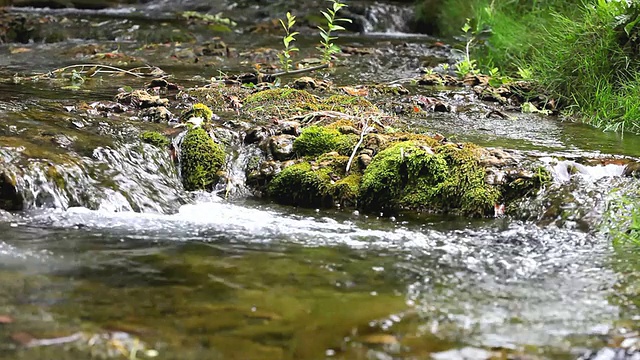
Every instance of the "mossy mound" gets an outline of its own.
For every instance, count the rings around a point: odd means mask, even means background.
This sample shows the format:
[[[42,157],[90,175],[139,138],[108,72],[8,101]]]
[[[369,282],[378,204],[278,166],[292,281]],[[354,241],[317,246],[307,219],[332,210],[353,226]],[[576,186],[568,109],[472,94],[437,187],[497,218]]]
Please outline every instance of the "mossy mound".
[[[204,87],[185,89],[177,95],[177,99],[190,100],[194,99],[198,102],[208,104],[209,107],[215,111],[236,111],[239,104],[239,99],[243,98],[249,94],[250,90],[246,88],[238,86],[208,86]],[[238,98],[238,102],[233,100]]]
[[[299,137],[294,140],[293,149],[299,156],[317,156],[326,153],[335,151],[342,155],[350,155],[357,141],[357,136],[353,135],[347,135],[343,134],[338,130],[334,128],[317,126],[311,126],[304,129]]]
[[[170,145],[170,140],[165,136],[158,132],[152,131],[146,131],[140,134],[140,139],[144,142],[160,148],[164,148]]]
[[[474,152],[474,145],[466,144],[461,148],[453,144],[444,145],[433,148],[421,141],[405,141],[393,145],[375,156],[363,175],[360,191],[360,203],[365,210],[388,210],[393,211],[404,209],[434,212],[459,213],[470,215],[486,215],[491,213],[500,196],[499,191],[484,182],[485,170],[479,165],[477,156]]]
[[[354,115],[366,112],[379,112],[380,110],[365,98],[359,96],[339,95],[333,95],[320,101],[319,110],[325,110],[336,111]]]
[[[269,196],[279,203],[286,205],[292,205],[306,207],[331,207],[337,203],[346,206],[355,206],[359,191],[360,175],[356,174],[346,176],[343,171],[349,158],[332,152],[319,157],[316,161],[306,161],[288,167],[274,177],[267,189]]]
[[[313,95],[306,91],[289,88],[278,88],[274,89],[269,89],[257,92],[246,97],[244,101],[245,111],[250,112],[261,112],[272,113],[275,115],[280,115],[284,114],[289,115],[318,110],[318,99]]]
[[[206,105],[202,103],[196,103],[187,111],[183,113],[180,117],[181,122],[185,122],[194,117],[201,118],[206,122],[212,121],[213,114],[212,110]]]
[[[223,148],[218,144],[216,144],[205,130],[200,127],[189,130],[182,142],[180,158],[182,179],[185,189],[189,191],[200,190],[211,190],[219,179],[219,172],[224,164],[225,158],[225,153]]]

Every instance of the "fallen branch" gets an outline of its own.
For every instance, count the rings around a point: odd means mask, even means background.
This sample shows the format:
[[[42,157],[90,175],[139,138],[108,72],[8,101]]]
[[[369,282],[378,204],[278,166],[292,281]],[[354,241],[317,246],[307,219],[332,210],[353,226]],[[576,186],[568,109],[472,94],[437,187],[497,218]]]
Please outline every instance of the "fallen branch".
[[[92,77],[99,73],[121,73],[131,75],[140,78],[151,76],[159,76],[165,72],[156,67],[148,66],[140,67],[129,70],[107,65],[95,64],[76,64],[50,71],[48,74],[55,74],[62,73],[68,70],[80,68],[79,73],[86,73]],[[142,69],[152,69],[147,73],[143,73],[138,71]]]
[[[330,65],[325,63],[320,65],[311,67],[294,70],[287,72],[280,72],[271,74],[259,73],[248,73],[232,76],[225,77],[225,78],[219,80],[230,81],[236,81],[245,84],[251,83],[256,84],[266,82],[273,82],[279,77],[286,75],[294,75],[302,73],[309,72],[325,68],[326,68]]]

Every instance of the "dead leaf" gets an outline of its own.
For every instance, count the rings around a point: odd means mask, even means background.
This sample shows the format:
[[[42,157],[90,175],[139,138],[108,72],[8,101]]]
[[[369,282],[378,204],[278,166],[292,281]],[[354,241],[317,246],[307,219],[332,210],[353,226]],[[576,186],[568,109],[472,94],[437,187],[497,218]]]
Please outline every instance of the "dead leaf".
[[[24,47],[19,47],[15,48],[12,48],[10,51],[11,54],[18,54],[22,53],[31,52],[32,50],[28,48]]]
[[[13,321],[15,320],[11,317],[7,315],[0,315],[0,324],[7,324],[15,322]]]

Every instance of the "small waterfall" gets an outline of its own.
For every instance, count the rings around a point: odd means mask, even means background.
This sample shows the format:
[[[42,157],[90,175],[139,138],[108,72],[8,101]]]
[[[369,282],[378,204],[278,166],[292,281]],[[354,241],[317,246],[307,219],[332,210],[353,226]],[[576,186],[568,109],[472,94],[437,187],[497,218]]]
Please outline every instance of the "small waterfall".
[[[410,33],[409,25],[412,18],[414,10],[412,4],[396,4],[376,2],[364,5],[365,9],[361,19],[363,27],[365,33],[383,33],[387,34]]]
[[[174,213],[179,207],[187,202],[186,197],[174,166],[166,151],[147,144],[137,143],[118,146],[117,148],[98,148],[94,150],[92,158],[69,159],[56,164],[40,159],[27,159],[19,148],[0,148],[0,169],[2,190],[0,204],[4,208],[11,210],[42,208],[66,209],[77,206],[108,211],[134,211],[141,212]]]
[[[598,165],[587,165],[571,160],[560,160],[548,157],[541,159],[550,171],[553,179],[552,183],[547,186],[536,196],[522,200],[514,204],[515,209],[512,213],[517,213],[524,219],[537,221],[541,224],[553,224],[564,227],[575,228],[585,231],[594,231],[602,223],[603,217],[612,192],[617,189],[636,188],[640,186],[638,179],[623,176],[625,165],[614,164]]]
[[[251,195],[251,190],[246,186],[247,174],[247,169],[251,168],[252,162],[259,163],[258,159],[262,159],[265,155],[257,146],[253,145],[244,146],[240,145],[227,162],[226,169],[226,183],[220,183],[217,189],[223,194],[225,198],[232,197],[245,197]]]

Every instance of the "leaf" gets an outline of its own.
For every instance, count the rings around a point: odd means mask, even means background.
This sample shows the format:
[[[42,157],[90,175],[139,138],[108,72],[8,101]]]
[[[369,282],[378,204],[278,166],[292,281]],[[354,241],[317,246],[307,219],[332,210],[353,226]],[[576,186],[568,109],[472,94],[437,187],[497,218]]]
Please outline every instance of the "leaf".
[[[338,31],[342,31],[346,30],[345,28],[339,25],[333,25],[333,29],[332,30]]]
[[[285,30],[286,31],[288,30],[287,27],[282,19],[278,19],[281,25]]]
[[[324,11],[321,11],[321,12],[327,20],[329,24],[333,23],[333,19],[332,18],[329,14]]]

